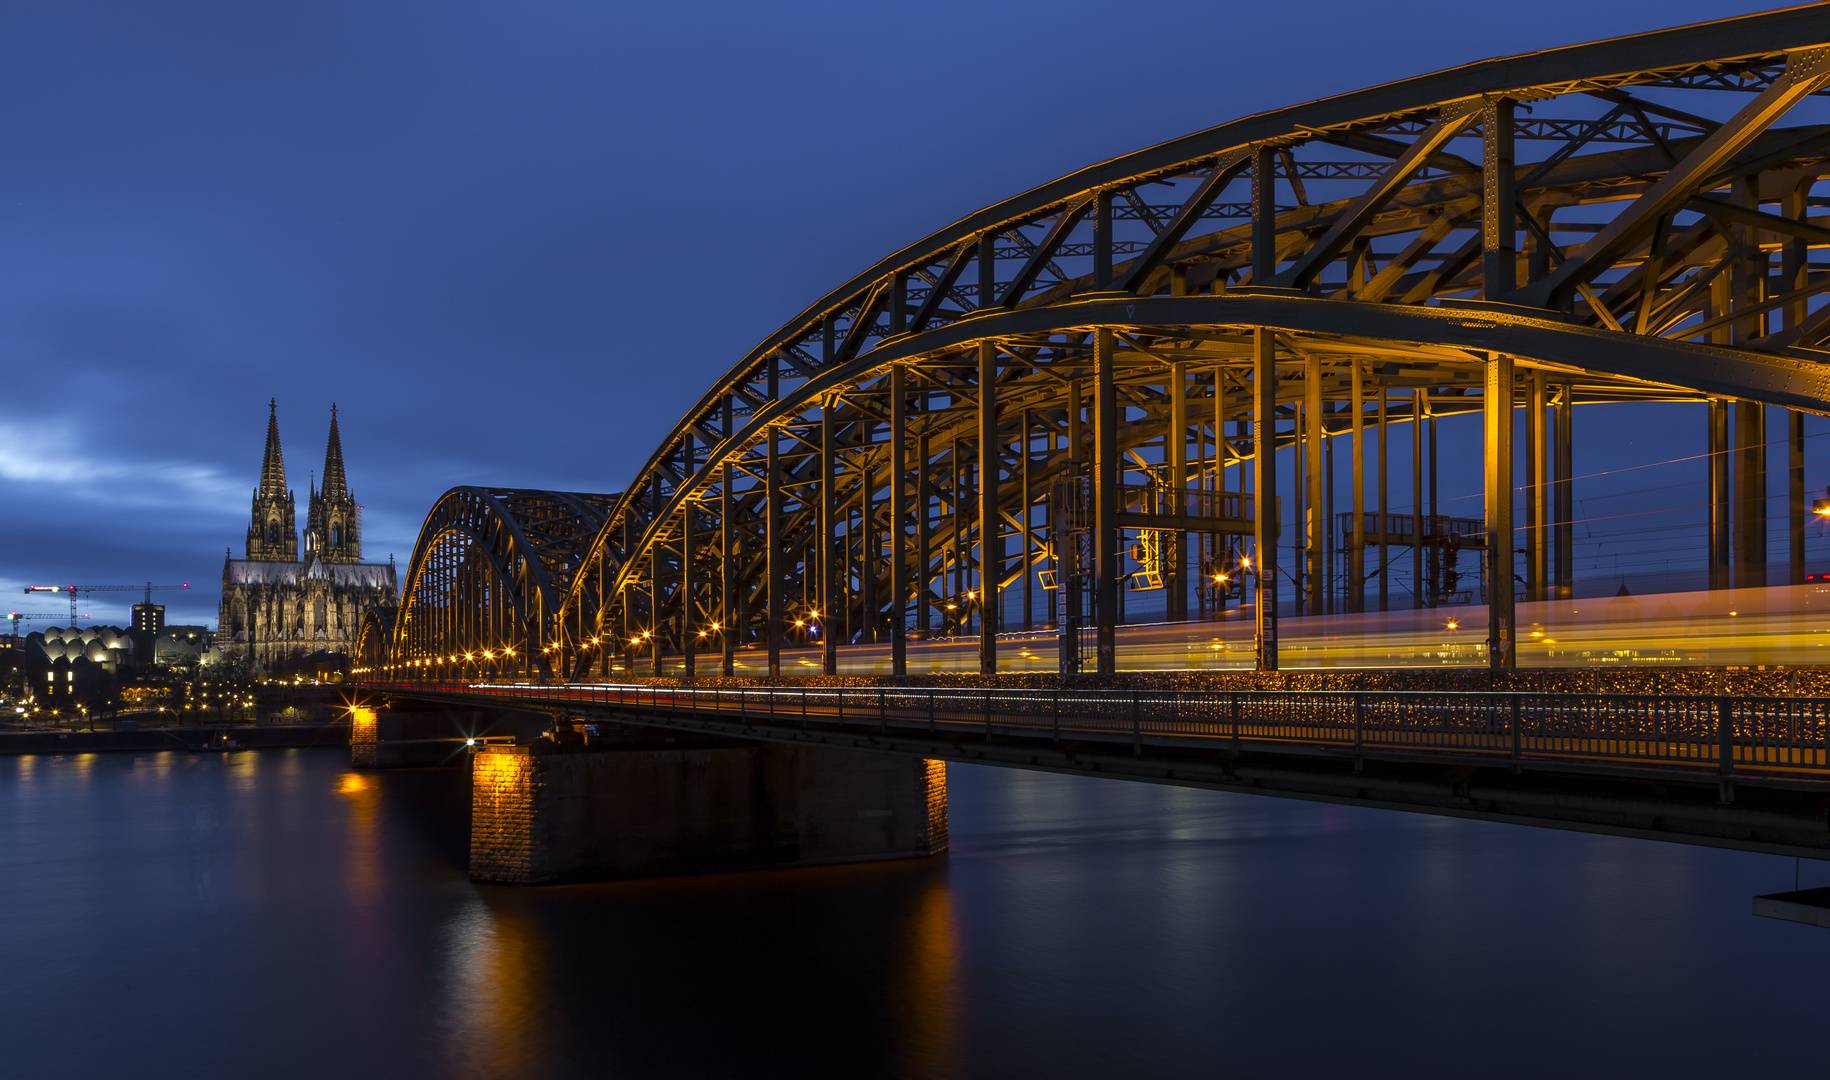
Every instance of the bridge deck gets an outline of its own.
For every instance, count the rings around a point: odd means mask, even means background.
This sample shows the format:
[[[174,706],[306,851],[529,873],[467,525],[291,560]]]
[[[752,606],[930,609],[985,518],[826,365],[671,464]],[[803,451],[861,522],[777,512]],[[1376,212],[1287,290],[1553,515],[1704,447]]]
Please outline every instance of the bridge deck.
[[[558,719],[603,719],[752,738],[1333,801],[1821,857],[1830,849],[1824,798],[1830,794],[1830,699],[1370,691],[1203,693],[900,687],[765,687],[704,689],[608,684],[368,684],[390,695],[549,711]]]

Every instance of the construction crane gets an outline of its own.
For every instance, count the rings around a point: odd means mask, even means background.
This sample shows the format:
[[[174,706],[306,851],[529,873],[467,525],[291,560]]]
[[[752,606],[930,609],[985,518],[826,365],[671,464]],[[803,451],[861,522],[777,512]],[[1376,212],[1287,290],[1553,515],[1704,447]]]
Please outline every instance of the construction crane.
[[[23,590],[26,594],[41,593],[67,593],[70,601],[70,618],[73,624],[77,617],[78,599],[79,594],[85,596],[97,592],[121,592],[144,591],[146,604],[150,605],[152,591],[188,590],[188,583],[178,585],[158,586],[148,582],[143,585],[61,586],[28,586]]]
[[[25,613],[13,612],[6,616],[12,620],[12,643],[16,645],[19,643],[19,624],[23,621],[39,621],[61,619],[65,617],[60,614],[32,613]],[[85,614],[80,617],[86,619],[89,615]]]

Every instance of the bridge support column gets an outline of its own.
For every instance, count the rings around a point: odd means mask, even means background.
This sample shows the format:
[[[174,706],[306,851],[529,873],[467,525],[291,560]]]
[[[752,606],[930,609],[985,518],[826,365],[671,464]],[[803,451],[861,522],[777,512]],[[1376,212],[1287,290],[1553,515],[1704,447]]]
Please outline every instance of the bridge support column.
[[[692,874],[938,855],[947,849],[945,763],[892,755],[635,732],[629,734],[563,744],[543,739],[526,746],[489,746],[473,757],[470,875],[475,880],[528,884]]]
[[[907,510],[906,489],[906,393],[904,367],[899,364],[892,367],[890,374],[890,442],[891,456],[889,494],[889,609],[892,676],[907,675],[908,549],[905,532]]]
[[[1411,390],[1411,548],[1413,609],[1421,609],[1428,606],[1424,569],[1423,439],[1427,397],[1423,388],[1417,387]]]
[[[1789,409],[1786,414],[1788,423],[1788,490],[1789,584],[1804,585],[1806,577],[1805,541],[1808,512],[1805,495],[1804,424],[1804,412]]]
[[[1491,670],[1510,669],[1516,665],[1516,632],[1514,607],[1513,488],[1514,366],[1511,356],[1489,352],[1484,368],[1484,443],[1488,578],[1488,662]]]
[[[1726,588],[1728,567],[1727,490],[1728,456],[1726,442],[1728,403],[1712,397],[1707,403],[1706,430],[1707,525],[1706,530],[1709,588],[1715,590]]]
[[[1078,531],[1085,525],[1084,520],[1071,520],[1073,514],[1083,511],[1074,495],[1062,504],[1051,498],[1048,525],[1054,549],[1060,607],[1057,642],[1059,674],[1076,675],[1081,673],[1080,635],[1084,603],[1083,576],[1086,570],[1080,556]],[[1078,492],[1086,459],[1082,415],[1084,395],[1081,381],[1071,381],[1068,386],[1067,432],[1068,488]]]
[[[781,675],[782,593],[784,582],[783,524],[781,510],[779,447],[779,436],[773,430],[767,434],[765,508],[765,633],[769,676],[773,678]],[[771,388],[775,383],[771,366]]]
[[[843,626],[837,590],[838,554],[834,550],[836,531],[836,489],[834,473],[837,459],[836,436],[836,402],[830,398],[821,404],[821,443],[818,457],[820,474],[815,497],[819,500],[817,518],[818,541],[817,545],[818,621],[822,651],[822,672],[827,675],[837,675],[838,626]]]
[[[980,625],[979,662],[980,674],[995,675],[998,667],[996,638],[1001,608],[999,596],[1002,573],[1003,553],[999,515],[999,476],[1001,468],[997,427],[996,345],[985,340],[978,346],[978,445],[979,621]]]
[[[1381,384],[1378,393],[1376,425],[1379,468],[1377,480],[1377,503],[1379,547],[1378,592],[1378,609],[1383,612],[1389,609],[1390,592],[1389,585],[1390,576],[1389,539],[1391,531],[1388,512],[1389,459],[1389,389]]]
[[[1548,498],[1547,467],[1549,455],[1546,420],[1547,390],[1545,375],[1543,369],[1532,369],[1527,375],[1526,466],[1525,501],[1526,595],[1527,601],[1540,602],[1548,598],[1552,591],[1548,586],[1547,559],[1549,548],[1550,503]]]
[[[681,531],[680,609],[677,623],[682,662],[682,674],[689,679],[696,675],[696,633],[693,623],[693,596],[696,585],[693,572],[694,539],[694,504],[689,501],[682,506]]]
[[[930,437],[925,434],[919,437],[917,459],[913,486],[916,496],[916,545],[915,564],[918,570],[915,582],[916,602],[916,622],[924,639],[930,634],[932,618],[931,599],[930,593],[933,586],[932,551],[932,519],[929,489],[931,472],[930,467],[932,448]]]
[[[1095,452],[1093,546],[1095,576],[1098,674],[1116,673],[1116,630],[1118,599],[1118,547],[1117,530],[1118,484],[1122,469],[1118,456],[1118,409],[1115,384],[1114,336],[1110,329],[1095,330],[1096,393],[1095,398]]]
[[[1573,384],[1565,383],[1560,388],[1557,407],[1553,411],[1555,428],[1554,473],[1554,502],[1557,573],[1556,599],[1569,599],[1573,597]]]
[[[1352,526],[1348,539],[1348,593],[1346,609],[1352,613],[1364,612],[1365,606],[1365,474],[1364,421],[1365,402],[1364,365],[1356,359],[1351,365],[1351,482]]]
[[[1767,566],[1765,406],[1757,402],[1737,401],[1734,406],[1734,524],[1733,581],[1736,588],[1764,588],[1767,584]]]
[[[1187,493],[1187,440],[1188,432],[1186,363],[1178,362],[1171,365],[1169,394],[1170,420],[1165,449],[1165,461],[1168,467],[1167,482],[1173,493],[1172,513],[1192,514]],[[1178,529],[1165,534],[1168,538],[1164,548],[1166,556],[1167,622],[1185,622],[1188,616],[1188,532]]]
[[[735,585],[738,564],[734,545],[736,504],[733,492],[734,467],[728,460],[722,467],[722,492],[720,508],[720,552],[721,568],[720,573],[719,626],[721,646],[721,675],[732,677],[735,671],[735,646],[747,620],[737,613]]]
[[[1278,516],[1275,428],[1276,383],[1274,330],[1260,326],[1254,330],[1255,355],[1251,414],[1254,442],[1254,557],[1257,563],[1255,598],[1256,622],[1256,669],[1262,671],[1278,671],[1278,561],[1276,547]]]
[[[1033,500],[1031,484],[1031,434],[1034,426],[1030,410],[1023,409],[1020,416],[1020,434],[1017,444],[1019,455],[1015,478],[1020,494],[1018,501],[1020,507],[1018,540],[1021,554],[1017,564],[1021,577],[1022,629],[1027,633],[1035,628],[1032,592],[1033,564]]]
[[[650,547],[648,553],[649,579],[647,583],[650,640],[652,645],[652,675],[657,678],[665,676],[664,661],[665,628],[662,622],[660,580],[660,553],[658,544]]]
[[[1304,397],[1302,442],[1304,458],[1303,478],[1306,490],[1303,501],[1304,519],[1301,527],[1305,548],[1305,594],[1307,615],[1324,614],[1324,601],[1327,590],[1327,567],[1325,559],[1326,534],[1323,455],[1326,432],[1322,382],[1324,378],[1320,354],[1311,352],[1306,358],[1304,372]]]

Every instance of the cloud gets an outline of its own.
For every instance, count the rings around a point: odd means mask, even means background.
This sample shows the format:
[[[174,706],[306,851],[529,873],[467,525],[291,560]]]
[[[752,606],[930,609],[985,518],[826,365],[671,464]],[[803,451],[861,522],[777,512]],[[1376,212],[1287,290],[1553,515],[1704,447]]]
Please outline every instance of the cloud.
[[[246,478],[231,478],[213,466],[187,461],[142,457],[129,440],[85,434],[70,420],[0,420],[0,480],[55,489],[58,496],[120,507],[189,509],[234,514],[246,492]]]

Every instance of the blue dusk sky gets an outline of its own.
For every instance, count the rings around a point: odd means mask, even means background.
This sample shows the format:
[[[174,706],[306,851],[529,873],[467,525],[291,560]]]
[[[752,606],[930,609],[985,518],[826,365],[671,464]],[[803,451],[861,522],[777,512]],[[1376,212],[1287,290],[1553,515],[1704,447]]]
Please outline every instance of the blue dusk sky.
[[[170,621],[214,623],[224,548],[240,556],[272,397],[303,527],[309,474],[322,468],[330,406],[338,404],[351,487],[366,509],[365,557],[406,563],[424,514],[442,490],[463,483],[615,492],[712,379],[816,297],[887,253],[981,207],[1088,164],[1240,116],[1481,59],[1758,10],[1763,5],[1682,0],[1544,0],[1534,4],[934,3],[922,4],[312,1],[6,3],[0,26],[0,519],[0,585],[24,610],[59,610],[20,596],[22,584],[191,582],[191,595],[164,594]],[[1627,463],[1700,452],[1701,421],[1601,425],[1587,444]],[[124,622],[131,597],[98,598],[87,608],[101,621]]]

